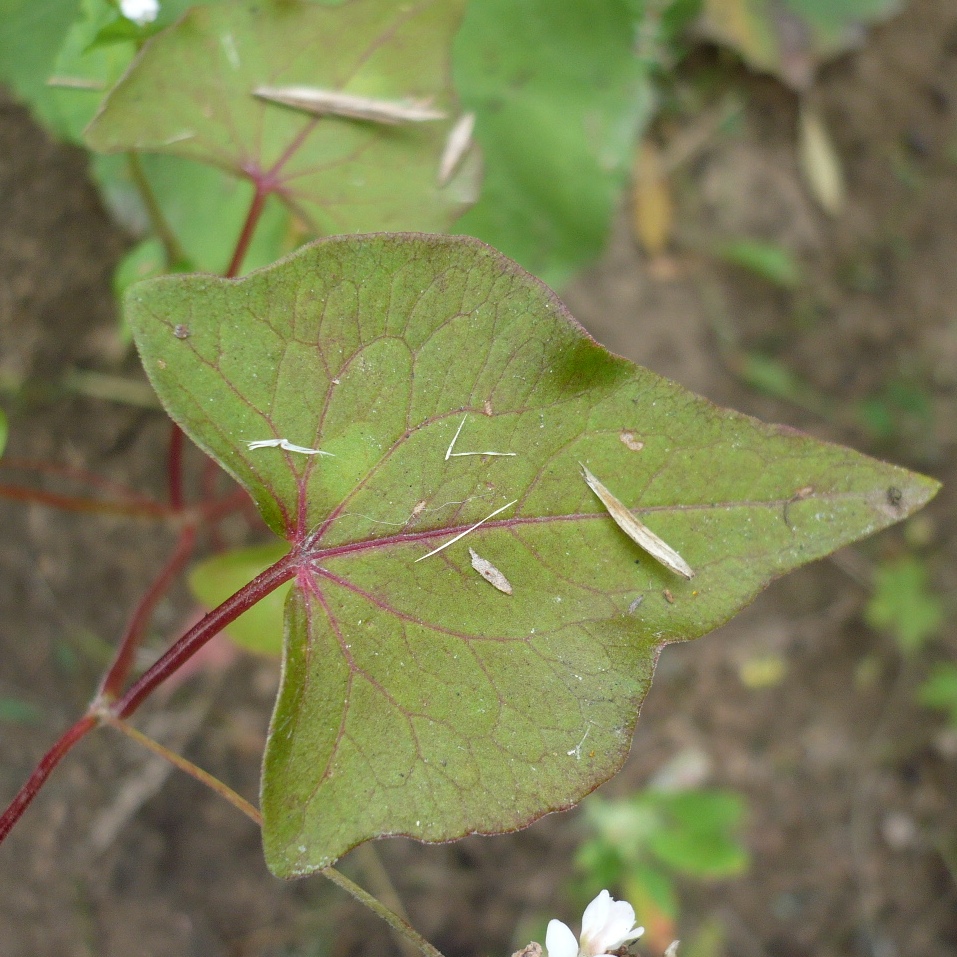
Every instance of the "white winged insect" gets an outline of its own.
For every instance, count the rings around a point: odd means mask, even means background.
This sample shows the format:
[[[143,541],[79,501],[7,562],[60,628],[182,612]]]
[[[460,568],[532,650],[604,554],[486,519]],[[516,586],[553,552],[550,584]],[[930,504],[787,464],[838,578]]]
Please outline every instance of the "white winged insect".
[[[458,119],[449,132],[439,165],[438,180],[438,186],[444,186],[448,183],[472,144],[472,136],[476,117],[474,113],[465,113]]]
[[[581,465],[583,476],[588,485],[600,500],[618,526],[637,544],[670,570],[689,580],[694,577],[694,572],[678,552],[656,535],[635,517],[585,466]]]
[[[426,101],[404,100],[400,101],[379,99],[333,90],[300,86],[273,87],[260,85],[253,90],[253,94],[258,98],[304,111],[316,115],[334,115],[353,119],[392,125],[441,120],[446,118],[446,112],[432,108]]]
[[[279,448],[291,452],[307,455],[315,455],[335,457],[333,453],[317,449],[296,445],[284,438],[271,439],[247,441],[247,446],[250,451],[266,448]]]

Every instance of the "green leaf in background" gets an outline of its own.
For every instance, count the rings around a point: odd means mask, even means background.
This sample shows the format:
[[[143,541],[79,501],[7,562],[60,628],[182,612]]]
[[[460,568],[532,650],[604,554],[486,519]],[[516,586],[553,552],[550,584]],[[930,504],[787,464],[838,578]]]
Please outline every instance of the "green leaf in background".
[[[48,81],[53,109],[47,119],[58,136],[72,142],[81,143],[83,131],[94,115],[107,92],[121,77],[136,53],[137,45],[133,38],[105,45],[97,43],[96,39],[106,27],[121,21],[128,23],[119,13],[115,5],[104,0],[80,0],[80,15],[70,27],[53,63],[52,75]]]
[[[830,401],[783,362],[771,356],[750,350],[732,358],[733,369],[747,386],[765,394],[791,402],[803,408],[811,410],[825,419],[834,417]]]
[[[900,0],[704,0],[705,14],[703,28],[708,35],[736,49],[752,68],[774,74],[799,91],[808,87],[821,63],[861,43],[867,25],[884,20],[900,8]]]
[[[941,598],[932,590],[926,566],[916,555],[906,555],[880,565],[874,574],[873,591],[865,610],[865,619],[871,627],[891,631],[903,653],[918,651],[939,630],[945,619],[944,607]]]
[[[648,945],[660,953],[674,939],[679,908],[674,876],[711,880],[740,874],[748,865],[748,855],[740,836],[745,807],[742,798],[733,792],[696,788],[674,792],[651,787],[623,799],[605,800],[593,795],[583,803],[585,825],[591,835],[580,847],[575,859],[577,869],[583,873],[589,889],[595,886],[617,887],[634,906],[640,922],[646,926]]]
[[[54,62],[70,28],[80,13],[80,0],[44,0],[43,4],[35,0],[0,0],[0,80],[8,84],[17,96],[28,103],[37,117],[49,127],[56,127],[58,112],[47,81],[53,72]]]
[[[606,876],[616,883],[639,862],[655,858],[659,863],[679,873],[700,878],[718,878],[740,873],[747,865],[747,854],[738,836],[745,814],[745,804],[735,792],[704,789],[670,792],[648,789],[625,799],[608,801],[593,797],[586,804],[586,822],[597,836],[588,843],[590,850],[578,863],[604,860],[601,848],[611,849],[619,860],[620,874]]]
[[[444,229],[475,197],[478,157],[472,149],[448,184],[438,184],[439,160],[456,117],[449,76],[449,49],[461,12],[462,0],[427,0],[411,7],[388,0],[352,0],[334,8],[297,0],[264,0],[254,3],[227,3],[190,10],[177,24],[151,39],[85,133],[88,146],[103,153],[131,150],[169,154],[212,165],[258,186],[261,195],[273,195],[287,206],[312,234],[346,233],[369,229]],[[424,101],[449,115],[445,121],[392,126],[331,115],[319,118],[256,98],[252,91],[261,86],[303,85],[388,100]]]
[[[920,702],[926,706],[946,711],[951,725],[957,729],[957,665],[950,662],[936,665],[929,677],[920,688],[919,697]]]
[[[166,270],[165,253],[161,242],[154,236],[136,244],[121,260],[113,273],[113,291],[118,298],[122,298],[128,288],[136,282],[163,274]]]
[[[673,880],[660,866],[647,861],[640,860],[629,863],[623,870],[619,878],[626,899],[632,903],[641,922],[653,923],[663,918],[671,924],[677,919],[680,907]]]
[[[42,721],[44,714],[43,710],[30,702],[10,697],[0,697],[0,723],[5,723],[27,725],[39,725]]]
[[[115,3],[104,0],[0,0],[0,77],[31,109],[35,117],[55,135],[73,141],[79,141],[80,133],[95,111],[110,85],[120,76],[133,57],[137,42],[170,23],[189,7],[205,3],[209,0],[163,0],[157,21],[142,28],[120,16]],[[115,34],[114,43],[103,43],[112,30]]]
[[[935,434],[934,405],[927,383],[901,376],[882,384],[876,393],[857,403],[857,418],[877,439],[887,441],[914,440]]]
[[[165,271],[187,269],[222,274],[229,264],[253,196],[253,185],[214,168],[172,156],[152,154],[140,157],[143,174],[166,221],[175,235],[185,262],[166,263]],[[149,235],[151,225],[140,194],[132,177],[127,157],[118,156],[93,156],[90,170],[114,218],[135,236]],[[297,228],[287,208],[271,196],[267,201],[243,264],[243,272],[270,264],[296,248],[306,237],[303,228]]]
[[[582,842],[575,853],[575,867],[585,876],[581,884],[581,895],[585,902],[595,886],[610,888],[616,886],[621,880],[623,864],[621,850],[600,839],[591,838]],[[583,805],[586,809],[590,801],[596,799],[590,796]]]
[[[109,90],[123,74],[134,57],[138,44],[157,24],[142,29],[119,16],[115,5],[105,0],[81,0],[71,11],[75,19],[56,37],[60,47],[49,63],[35,64],[33,81],[17,91],[26,98],[45,125],[58,137],[77,143]],[[229,263],[253,195],[252,185],[216,169],[172,156],[152,155],[141,158],[143,175],[192,269],[221,273]],[[152,226],[125,156],[92,156],[90,172],[115,220],[135,236],[147,236]],[[247,271],[263,266],[292,251],[307,236],[293,228],[289,213],[278,201],[270,199],[243,265]],[[46,40],[58,21],[27,22],[39,39],[11,51],[6,64],[7,78],[34,44]],[[165,0],[158,24],[168,24],[190,5],[184,0]],[[26,15],[21,12],[19,19],[0,25],[0,52],[4,40],[20,36],[18,22]],[[102,43],[104,29],[125,25],[116,42]],[[183,265],[166,262],[164,257],[160,267],[163,271]],[[121,287],[126,281],[124,274],[114,281]],[[35,9],[47,9],[51,4],[36,4]],[[51,77],[58,86],[46,85]]]
[[[288,552],[288,547],[278,543],[235,549],[207,559],[193,568],[189,577],[189,586],[195,597],[209,610],[216,607]],[[225,629],[227,636],[244,649],[261,654],[281,655],[283,608],[291,585],[286,584],[272,592],[245,612]]]
[[[720,408],[604,350],[587,335],[546,287],[492,249],[463,237],[378,235],[320,241],[238,282],[202,276],[162,276],[131,288],[125,306],[148,376],[174,420],[249,491],[270,527],[292,545],[288,565],[296,582],[286,606],[283,678],[264,760],[262,802],[267,863],[280,876],[300,875],[322,868],[365,839],[398,833],[429,841],[512,829],[577,801],[620,768],[662,643],[698,637],[722,623],[782,573],[903,518],[935,494],[937,482]],[[688,582],[668,571],[623,534],[582,479],[583,464],[688,561],[698,576]],[[500,593],[472,569],[469,547],[508,577],[514,594]],[[280,439],[327,455],[247,446]]]
[[[728,877],[743,872],[748,866],[748,854],[738,835],[744,818],[745,806],[741,797],[733,792],[706,790],[694,790],[672,794],[652,794],[665,819],[665,825],[652,833],[649,838],[649,849],[657,859],[679,873],[700,878]]]
[[[6,416],[2,409],[0,409],[0,455],[2,455],[5,448],[8,434],[8,426]]]
[[[635,55],[636,4],[625,0],[585,0],[557,5],[551,0],[482,0],[471,3],[455,43],[455,80],[465,108],[477,112],[475,136],[483,151],[485,170],[481,199],[455,226],[497,247],[555,288],[603,250],[613,216],[631,168],[637,136],[651,118],[654,102],[649,66]]]
[[[717,247],[715,251],[719,257],[732,264],[746,269],[755,275],[775,285],[791,290],[797,288],[801,280],[800,268],[792,253],[784,247],[765,241],[744,238],[728,242]]]

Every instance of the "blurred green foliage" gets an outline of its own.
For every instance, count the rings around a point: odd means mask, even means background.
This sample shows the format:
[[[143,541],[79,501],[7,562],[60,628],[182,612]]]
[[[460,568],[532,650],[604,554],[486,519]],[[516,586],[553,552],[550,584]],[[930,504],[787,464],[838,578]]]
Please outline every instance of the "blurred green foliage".
[[[43,711],[37,706],[27,701],[11,697],[0,697],[0,723],[37,725],[41,723],[43,716]]]
[[[475,135],[485,154],[485,184],[479,203],[455,227],[493,244],[552,285],[559,286],[601,252],[632,165],[635,142],[656,113],[658,83],[684,51],[685,28],[699,13],[702,0],[586,0],[557,7],[545,0],[472,0],[454,47],[454,75],[464,107],[477,113]],[[158,22],[140,27],[123,18],[111,0],[47,0],[42,4],[0,0],[0,76],[55,136],[77,144],[108,90],[123,75],[142,43],[197,3],[186,0],[164,0]],[[175,248],[166,241],[161,264],[154,243],[137,249],[121,265],[116,287],[125,288],[131,276],[181,269],[220,272],[225,268],[252,194],[248,183],[235,181],[220,170],[168,156],[143,155],[140,174],[176,238]],[[123,157],[93,157],[90,171],[114,217],[134,236],[148,241],[151,221],[140,183]],[[271,199],[243,271],[272,262],[311,237],[296,230],[287,211]]]
[[[891,632],[902,652],[908,654],[920,651],[942,626],[945,616],[943,600],[932,590],[926,565],[918,556],[908,554],[882,563],[876,570],[873,578],[872,593],[865,610],[865,620],[873,627]]]
[[[957,664],[949,663],[943,663],[935,666],[926,680],[922,685],[919,692],[919,701],[926,706],[946,711],[950,725],[957,730]]]
[[[718,256],[731,264],[741,267],[772,284],[790,290],[797,288],[801,281],[801,270],[792,253],[784,247],[770,242],[745,238],[728,242],[717,247],[715,251]]]
[[[584,802],[585,825],[591,835],[582,843],[576,856],[576,868],[586,876],[588,886],[616,887],[635,906],[639,919],[653,925],[658,911],[675,921],[678,911],[677,877],[701,880],[725,878],[744,872],[750,860],[740,834],[745,815],[744,801],[736,792],[703,788],[676,792],[648,788],[624,799],[610,800],[594,797]]]

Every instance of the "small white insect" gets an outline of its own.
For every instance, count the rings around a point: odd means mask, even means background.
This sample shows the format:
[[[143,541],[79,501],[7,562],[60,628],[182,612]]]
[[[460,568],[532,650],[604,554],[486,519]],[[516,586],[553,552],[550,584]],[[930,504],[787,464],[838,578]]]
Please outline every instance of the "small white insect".
[[[403,123],[441,120],[446,118],[446,114],[429,106],[427,102],[415,101],[394,101],[372,98],[340,91],[302,86],[286,86],[280,87],[260,86],[253,89],[253,94],[261,99],[298,109],[316,115],[329,114],[391,125]]]
[[[678,553],[643,524],[580,462],[584,479],[588,485],[601,501],[617,525],[636,543],[661,563],[674,572],[690,580],[696,574]]]
[[[478,555],[473,549],[469,548],[472,568],[483,578],[497,589],[508,595],[513,595],[513,589],[510,583],[503,573],[496,568],[492,563]]]
[[[231,66],[234,70],[238,70],[240,66],[240,60],[233,36],[230,34],[226,34],[221,37],[221,45],[228,60]]]
[[[308,455],[317,455],[335,457],[333,453],[317,449],[314,449],[293,444],[283,437],[278,439],[272,439],[247,441],[247,446],[250,451],[265,448],[280,448],[287,451]]]
[[[470,112],[462,115],[451,128],[440,160],[438,176],[438,186],[445,186],[451,179],[461,161],[471,146],[476,114]]]

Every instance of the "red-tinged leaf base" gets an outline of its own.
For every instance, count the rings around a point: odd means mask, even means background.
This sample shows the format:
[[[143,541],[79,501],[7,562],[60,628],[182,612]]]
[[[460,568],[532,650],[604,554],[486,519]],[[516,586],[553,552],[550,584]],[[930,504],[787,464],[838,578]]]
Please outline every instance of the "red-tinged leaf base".
[[[518,828],[553,810],[569,807],[621,768],[661,645],[702,635],[731,617],[774,577],[900,519],[934,495],[936,482],[860,455],[720,408],[603,349],[583,331],[549,290],[506,258],[472,239],[380,234],[323,241],[241,281],[169,276],[133,287],[126,306],[148,374],[175,421],[249,490],[272,529],[290,543],[297,574],[286,608],[283,677],[265,757],[262,792],[266,857],[275,874],[294,877],[324,867],[363,840],[392,833],[433,841]],[[689,582],[660,565],[622,532],[582,478],[582,464],[697,573]],[[507,576],[514,594],[503,594],[472,569],[469,547]],[[246,444],[269,439],[334,454],[330,457]],[[439,553],[423,557],[507,504],[503,510]]]

